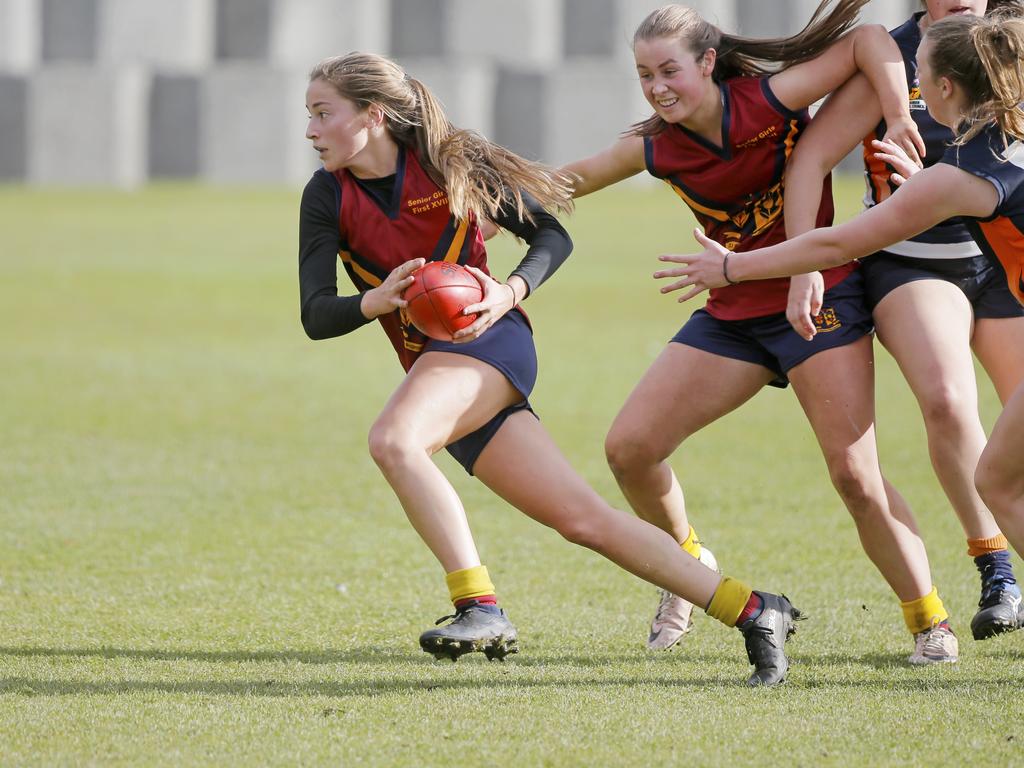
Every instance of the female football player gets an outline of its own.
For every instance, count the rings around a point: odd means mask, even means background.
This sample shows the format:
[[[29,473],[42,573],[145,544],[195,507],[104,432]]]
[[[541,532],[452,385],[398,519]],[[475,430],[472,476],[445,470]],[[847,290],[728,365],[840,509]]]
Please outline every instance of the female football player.
[[[471,132],[454,129],[428,89],[394,63],[378,56],[356,53],[322,61],[312,70],[305,100],[310,115],[306,135],[324,163],[305,187],[301,203],[299,265],[302,325],[312,339],[341,336],[377,319],[385,330],[407,374],[369,430],[369,450],[402,505],[414,528],[443,567],[455,611],[451,623],[421,635],[421,647],[441,659],[481,650],[490,658],[501,658],[517,649],[517,632],[499,605],[486,568],[481,564],[461,501],[430,457],[444,446],[466,469],[509,503],[577,544],[594,549],[641,578],[686,597],[723,622],[741,629],[754,670],[750,685],[781,683],[789,666],[782,648],[799,614],[784,596],[755,592],[734,579],[725,578],[684,552],[661,530],[607,505],[570,467],[533,414],[528,401],[538,366],[529,323],[519,306],[568,256],[572,241],[546,209],[566,210],[572,201],[564,176],[517,156]],[[484,298],[464,311],[480,316],[451,342],[428,340],[408,323],[402,296],[425,261],[442,259],[465,264],[480,281]],[[487,215],[523,238],[530,245],[521,263],[504,283],[490,277],[477,221]],[[359,293],[339,297],[336,265],[339,257]]]
[[[976,640],[1021,627],[1020,592],[1012,571],[1006,540],[975,489],[974,472],[986,440],[978,412],[972,346],[1004,403],[1024,377],[1024,311],[1008,289],[1000,268],[984,256],[963,222],[955,218],[889,247],[863,262],[860,268],[879,338],[898,363],[918,401],[924,418],[932,465],[967,537],[967,550],[981,574],[981,600],[970,627]],[[830,170],[865,137],[882,138],[886,127],[877,98],[867,80],[859,74],[839,89],[820,110],[787,165],[785,192],[786,235],[792,237],[814,228],[820,187]],[[911,113],[926,143],[925,168],[938,163],[953,133],[930,116],[919,93],[916,54],[921,37],[931,24],[953,14],[980,15],[1008,2],[977,0],[926,0],[925,8],[891,33],[900,48],[911,93]],[[865,143],[865,173],[868,183],[866,200],[870,206],[889,196],[895,189],[883,162],[874,157],[869,144]],[[788,311],[797,331],[807,338],[813,337],[821,283],[819,276],[814,293],[797,296]]]
[[[659,271],[657,277],[684,277],[663,288],[663,292],[691,286],[682,301],[710,287],[842,264],[881,251],[955,217],[961,217],[984,255],[1005,274],[1009,291],[1024,304],[1024,68],[1024,18],[1018,7],[987,15],[955,15],[938,21],[927,28],[916,54],[921,95],[932,117],[957,135],[938,162],[921,171],[898,148],[887,142],[874,142],[879,158],[897,169],[891,180],[901,185],[900,190],[841,226],[814,229],[787,242],[744,254],[732,254],[697,233],[706,250],[699,255],[662,257],[681,266]],[[1024,552],[1024,383],[1009,395],[979,461],[975,476],[977,490],[1017,554]],[[1021,619],[1021,599],[1004,591],[1005,605]],[[1012,359],[1020,351],[1010,346],[1001,351]]]
[[[687,437],[741,405],[767,384],[791,383],[822,449],[833,484],[853,517],[865,551],[900,599],[906,624],[916,641],[911,663],[952,662],[958,658],[958,644],[930,575],[927,555],[908,505],[882,477],[875,446],[871,325],[859,277],[849,265],[825,273],[825,296],[819,335],[807,344],[789,326],[785,313],[789,293],[804,288],[781,279],[714,290],[706,306],[692,315],[637,385],[613,423],[605,444],[609,463],[627,499],[638,514],[682,540],[691,532],[682,491],[667,459]],[[608,150],[564,168],[580,178],[574,193],[581,196],[645,170],[666,181],[688,206],[710,237],[732,251],[743,251],[784,240],[782,177],[786,161],[809,119],[805,108],[861,70],[878,93],[892,136],[913,152],[920,140],[909,114],[906,84],[897,47],[882,26],[851,27],[864,0],[840,0],[829,14],[823,1],[808,26],[793,38],[759,41],[725,34],[685,6],[668,5],[650,14],[634,33],[633,48],[641,87],[655,114],[637,125]],[[817,223],[829,223],[833,213],[828,184],[818,190]],[[664,594],[653,627],[665,622],[665,614],[689,608]],[[773,75],[768,72],[777,62],[785,65]]]

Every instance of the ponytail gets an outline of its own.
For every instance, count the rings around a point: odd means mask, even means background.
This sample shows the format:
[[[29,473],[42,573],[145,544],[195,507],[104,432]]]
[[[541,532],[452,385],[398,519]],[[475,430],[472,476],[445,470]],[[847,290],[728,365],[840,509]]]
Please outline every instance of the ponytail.
[[[375,103],[385,114],[387,128],[396,142],[414,150],[428,175],[447,192],[450,211],[459,220],[472,216],[493,218],[509,204],[514,204],[520,220],[532,218],[524,202],[524,193],[531,195],[547,210],[565,212],[572,210],[573,181],[569,176],[540,163],[527,160],[491,142],[476,132],[457,128],[449,121],[441,104],[424,84],[406,74],[398,64],[380,56],[358,52],[321,61],[310,73],[310,81],[320,79],[331,84],[341,96],[350,100],[362,110]]]
[[[1024,138],[1024,25],[1024,11],[1019,4],[1011,4],[985,17],[967,16],[950,16],[932,25],[925,36],[931,42],[930,61],[933,77],[947,77],[962,87],[966,100],[964,114],[955,144],[964,145],[989,125],[996,124],[1007,142],[1007,136]]]

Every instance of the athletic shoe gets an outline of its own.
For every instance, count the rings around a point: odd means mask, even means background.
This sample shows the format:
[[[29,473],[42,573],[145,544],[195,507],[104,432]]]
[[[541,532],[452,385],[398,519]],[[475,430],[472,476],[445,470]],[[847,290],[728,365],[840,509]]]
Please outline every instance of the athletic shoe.
[[[915,645],[915,650],[908,660],[912,665],[924,665],[940,663],[956,663],[959,657],[957,637],[946,621],[940,622],[936,620],[930,628],[914,635]]]
[[[971,628],[974,639],[981,640],[989,638],[1001,633],[1014,631],[1024,626],[1024,608],[1020,589],[1014,577],[1008,551],[1001,551],[974,558],[982,579],[982,589],[979,610],[972,619]]]
[[[763,600],[763,607],[760,613],[737,627],[743,635],[749,661],[754,665],[754,671],[747,682],[751,686],[773,686],[783,683],[790,663],[784,653],[784,644],[796,630],[795,622],[805,618],[790,602],[786,596],[754,591]]]
[[[651,624],[647,645],[649,650],[669,650],[692,628],[692,618],[693,604],[686,600],[662,588],[656,614]],[[711,569],[718,571],[717,559],[708,548],[702,546],[699,561]]]
[[[471,603],[455,610],[455,614],[438,619],[437,624],[451,619],[449,624],[423,633],[420,637],[420,646],[424,651],[432,654],[438,659],[448,658],[454,663],[462,655],[476,651],[483,652],[489,661],[496,659],[503,661],[506,655],[518,652],[517,632],[504,611],[496,606]]]

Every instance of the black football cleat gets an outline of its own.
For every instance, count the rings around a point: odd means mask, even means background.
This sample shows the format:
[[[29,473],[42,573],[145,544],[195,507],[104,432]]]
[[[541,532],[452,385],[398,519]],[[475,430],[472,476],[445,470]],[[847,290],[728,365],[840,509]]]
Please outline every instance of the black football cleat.
[[[763,601],[763,609],[756,618],[748,620],[738,627],[744,638],[749,662],[754,665],[754,670],[747,682],[751,686],[773,686],[783,683],[790,665],[784,651],[784,644],[796,630],[795,622],[804,618],[799,610],[794,608],[786,596],[754,591]]]
[[[1024,627],[1024,605],[1019,587],[1015,584],[1005,585],[983,592],[978,611],[972,619],[971,624],[972,634],[975,640],[984,640],[1005,632],[1011,632]]]
[[[974,557],[975,564],[981,576],[981,597],[978,604],[980,609],[973,618],[971,624],[972,634],[975,640],[983,640],[1002,633],[1014,631],[1024,626],[1024,606],[1022,602],[1021,590],[1016,581],[1010,559],[1010,553],[1004,549]]]
[[[518,652],[517,632],[502,608],[472,603],[455,610],[455,614],[438,619],[437,624],[450,619],[450,623],[423,633],[420,637],[420,647],[440,660],[446,658],[454,662],[462,655],[476,651],[484,653],[488,660],[504,660],[505,656]]]

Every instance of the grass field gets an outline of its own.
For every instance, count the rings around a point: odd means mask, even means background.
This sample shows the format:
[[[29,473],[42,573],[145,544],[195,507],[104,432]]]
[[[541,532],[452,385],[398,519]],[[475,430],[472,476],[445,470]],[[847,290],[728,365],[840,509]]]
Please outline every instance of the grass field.
[[[440,458],[466,502],[484,559],[520,632],[522,652],[502,665],[477,658],[441,664],[417,649],[416,635],[448,610],[441,571],[415,536],[365,450],[365,431],[401,373],[378,327],[324,343],[307,341],[298,322],[295,243],[298,193],[166,186],[131,194],[0,190],[0,764],[669,765],[1024,764],[1024,635],[973,643],[967,626],[977,599],[977,580],[961,532],[930,471],[917,407],[886,353],[877,348],[880,440],[886,472],[916,509],[937,580],[961,637],[962,662],[953,668],[911,669],[903,662],[911,647],[895,599],[863,555],[791,392],[771,390],[690,441],[674,458],[695,523],[729,573],[765,588],[785,590],[810,616],[789,646],[794,663],[788,685],[776,690],[748,690],[741,638],[702,615],[683,648],[656,656],[642,648],[657,592],[590,552],[575,548],[492,497],[445,456]],[[577,468],[614,504],[625,505],[602,458],[603,434],[634,383],[689,311],[654,290],[655,254],[694,247],[675,197],[660,188],[605,193],[584,201],[570,224],[578,249],[559,275],[528,302],[541,356],[541,378],[532,401]],[[506,238],[492,249],[496,273],[513,267],[518,248]],[[857,185],[845,182],[837,195],[846,213],[856,204]],[[986,382],[982,416],[990,425],[998,406]]]

